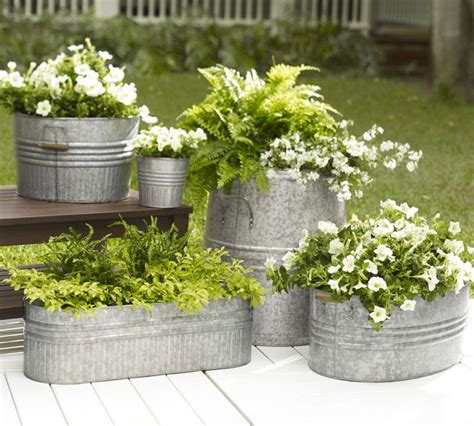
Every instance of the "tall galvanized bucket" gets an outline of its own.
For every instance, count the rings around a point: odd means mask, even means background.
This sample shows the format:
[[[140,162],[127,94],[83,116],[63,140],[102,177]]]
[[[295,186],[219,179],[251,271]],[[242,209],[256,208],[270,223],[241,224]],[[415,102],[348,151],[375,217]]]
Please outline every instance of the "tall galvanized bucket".
[[[243,260],[246,266],[254,269],[253,275],[267,288],[266,303],[254,311],[253,340],[255,344],[273,346],[303,345],[308,344],[309,290],[295,289],[286,294],[271,294],[271,282],[266,280],[264,263],[267,258],[272,256],[279,261],[286,252],[297,245],[303,229],[316,233],[319,220],[330,220],[338,224],[343,224],[345,220],[345,207],[328,188],[327,180],[323,179],[310,183],[305,187],[298,184],[286,171],[281,171],[271,183],[269,191],[265,193],[259,191],[254,181],[244,184],[237,182],[233,184],[230,194],[226,195],[220,190],[211,194],[208,210],[204,243],[206,247],[225,247],[232,256]]]
[[[20,196],[34,199],[59,202],[82,203],[100,203],[117,201],[128,197],[133,155],[130,143],[138,133],[139,118],[110,119],[106,118],[45,118],[14,113],[14,133],[17,167],[17,191]]]
[[[138,172],[139,194],[139,201],[141,205],[150,207],[165,208],[177,207],[181,205],[186,177],[188,168],[188,160],[179,158],[166,158],[138,157]]]
[[[330,295],[315,290],[311,290],[310,343],[310,368],[322,375],[343,380],[369,382],[385,382],[412,379],[432,374],[449,368],[461,360],[461,345],[462,337],[468,318],[469,285],[458,294],[451,293],[443,297],[438,296],[433,302],[417,299],[415,311],[403,311],[396,309],[381,331],[377,333],[368,322],[368,314],[358,298],[354,297],[347,302],[339,303],[331,300]]]
[[[212,301],[203,311],[192,316],[179,310],[172,304],[159,303],[152,305],[152,312],[127,306],[121,307],[108,307],[98,311],[91,317],[84,315],[76,320],[70,312],[49,312],[40,306],[26,304],[24,352],[24,372],[27,377],[41,382],[61,384],[81,383],[203,370],[237,367],[249,363],[251,355],[251,333],[252,311],[249,302],[236,298],[230,301],[226,300]]]

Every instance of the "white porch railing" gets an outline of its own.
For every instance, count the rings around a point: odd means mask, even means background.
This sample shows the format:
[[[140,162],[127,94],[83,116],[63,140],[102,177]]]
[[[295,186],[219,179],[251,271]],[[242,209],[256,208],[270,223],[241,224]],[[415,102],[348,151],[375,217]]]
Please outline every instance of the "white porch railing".
[[[429,27],[432,21],[432,10],[433,0],[378,0],[376,16],[378,23],[398,24],[413,25]]]
[[[192,14],[196,23],[203,23],[213,21],[223,25],[242,24],[252,24],[258,22],[270,22],[276,19],[282,19],[294,15],[311,24],[330,22],[339,24],[346,28],[368,31],[370,27],[371,0],[3,0],[3,14],[20,13],[27,17],[35,17],[47,13],[53,14],[63,11],[80,14],[93,10],[97,17],[106,18],[122,14],[141,22],[155,23],[170,19],[181,20]]]

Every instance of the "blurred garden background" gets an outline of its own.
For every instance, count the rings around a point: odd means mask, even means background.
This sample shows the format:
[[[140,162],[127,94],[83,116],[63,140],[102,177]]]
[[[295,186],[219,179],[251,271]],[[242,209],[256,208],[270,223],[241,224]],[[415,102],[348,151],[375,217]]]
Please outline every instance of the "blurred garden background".
[[[457,25],[445,14],[442,22],[435,20],[443,13],[437,7],[453,6],[458,0],[437,5],[437,0],[323,1],[296,1],[291,13],[272,18],[272,1],[217,1],[206,2],[96,1],[65,1],[68,10],[60,11],[63,2],[50,1],[4,1],[0,23],[0,70],[13,60],[24,70],[32,60],[38,62],[89,36],[97,48],[111,51],[117,64],[125,63],[138,88],[139,103],[144,104],[167,125],[175,125],[177,117],[188,107],[201,101],[207,92],[207,84],[195,69],[220,63],[244,71],[254,68],[263,73],[273,63],[305,64],[320,67],[320,73],[306,73],[303,79],[321,86],[324,97],[345,117],[354,121],[356,131],[362,132],[375,123],[385,128],[384,139],[410,143],[414,149],[424,151],[419,169],[413,174],[401,169],[389,173],[381,171],[362,199],[348,202],[348,213],[368,213],[378,209],[378,201],[388,198],[418,206],[424,214],[433,215],[439,212],[445,220],[460,221],[466,243],[474,244],[474,105],[469,102],[469,91],[459,70],[470,65],[461,63],[462,51],[449,48],[453,40],[440,36]],[[15,184],[15,166],[13,149],[11,116],[0,108],[0,185]],[[34,261],[34,250],[24,247],[0,251],[0,266],[13,258],[17,262]],[[395,7],[409,3],[419,5],[405,12],[407,18],[389,18],[390,7]],[[204,206],[194,206],[196,210],[194,221],[196,232],[202,227]],[[199,11],[207,3],[218,14],[204,21]],[[366,5],[371,7],[370,26],[358,25],[363,21]],[[315,19],[324,12],[324,6],[329,7],[326,12],[339,19]],[[111,16],[105,19],[96,16],[93,6]],[[176,3],[180,18],[174,20],[172,6]],[[240,21],[251,16],[252,23]],[[441,69],[437,64],[444,64],[449,67]],[[247,8],[237,9],[244,2]]]

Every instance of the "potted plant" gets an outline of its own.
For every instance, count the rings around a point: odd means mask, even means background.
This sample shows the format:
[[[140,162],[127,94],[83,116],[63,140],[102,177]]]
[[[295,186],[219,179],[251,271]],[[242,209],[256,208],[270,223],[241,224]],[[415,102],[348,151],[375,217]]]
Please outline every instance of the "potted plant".
[[[443,223],[436,216],[431,223],[418,214],[417,208],[387,200],[381,203],[380,214],[362,220],[354,215],[347,225],[340,227],[328,222],[319,223],[320,233],[314,236],[304,236],[299,248],[290,251],[285,257],[283,265],[277,266],[274,260],[269,259],[267,273],[277,292],[296,287],[311,288],[310,341],[310,368],[323,375],[346,380],[375,382],[411,379],[441,371],[459,362],[461,355],[460,342],[468,317],[469,283],[474,282],[474,268],[468,260],[474,252],[459,239],[460,227],[457,222]]]
[[[256,280],[246,276],[247,271],[237,259],[229,263],[222,260],[225,250],[206,250],[195,244],[190,243],[187,236],[179,238],[175,229],[161,233],[153,219],[145,232],[124,223],[125,231],[123,239],[116,240],[106,237],[98,242],[92,239],[92,230],[86,238],[74,232],[52,239],[42,260],[48,265],[44,270],[12,269],[9,280],[16,290],[23,289],[26,301],[24,370],[26,376],[38,381],[50,383],[77,383],[239,366],[250,362],[252,307],[262,302],[264,291]]]
[[[188,158],[201,142],[206,141],[206,135],[202,129],[188,131],[156,125],[141,131],[134,142],[135,151],[138,156],[138,170],[139,200],[140,204],[145,206],[166,208],[177,207],[181,204],[188,167]]]
[[[67,52],[40,64],[31,63],[27,73],[20,73],[16,68],[16,63],[10,62],[7,70],[0,71],[0,103],[13,113],[14,121],[13,127],[17,165],[17,190],[19,195],[29,198],[52,201],[89,203],[117,201],[128,196],[132,159],[131,142],[137,134],[140,115],[145,122],[155,122],[156,118],[150,116],[147,106],[139,107],[136,101],[137,96],[135,84],[124,82],[124,70],[109,63],[112,56],[107,52],[97,50],[87,38],[84,45],[70,45]]]
[[[212,89],[204,101],[184,112],[182,125],[188,128],[202,127],[209,138],[201,145],[191,161],[189,185],[197,206],[211,192],[207,216],[205,244],[210,247],[225,246],[233,256],[244,260],[246,265],[255,270],[254,274],[270,290],[271,284],[265,278],[264,260],[270,256],[280,257],[297,243],[302,230],[316,231],[319,220],[330,220],[341,225],[345,220],[344,202],[354,196],[362,196],[362,189],[371,182],[370,171],[381,163],[390,170],[404,163],[410,172],[416,168],[421,152],[412,151],[409,146],[387,141],[378,146],[375,142],[384,130],[376,125],[358,137],[349,132],[350,122],[338,119],[338,113],[322,99],[319,86],[295,83],[300,72],[316,69],[305,66],[274,65],[262,79],[254,70],[242,75],[234,70],[220,66],[200,70],[201,74],[211,83]],[[309,291],[295,289],[288,294],[269,294],[266,304],[254,312],[254,343],[264,345],[300,345],[308,343]]]

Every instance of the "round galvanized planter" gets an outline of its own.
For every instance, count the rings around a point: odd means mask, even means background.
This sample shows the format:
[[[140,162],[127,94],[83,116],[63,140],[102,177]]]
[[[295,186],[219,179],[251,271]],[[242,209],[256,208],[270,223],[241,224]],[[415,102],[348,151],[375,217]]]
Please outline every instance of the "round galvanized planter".
[[[108,307],[91,317],[84,315],[76,320],[72,314],[63,312],[49,312],[40,306],[26,304],[24,351],[24,372],[27,377],[41,382],[61,384],[83,383],[164,374],[235,367],[249,363],[251,355],[251,333],[252,311],[249,302],[236,298],[230,301],[224,300],[213,301],[201,312],[191,316],[179,310],[172,304],[153,304],[151,313],[144,309],[134,309],[130,306],[119,307]]]
[[[237,182],[233,184],[230,194],[226,195],[221,191],[216,191],[211,195],[208,209],[204,244],[208,247],[225,247],[231,256],[242,259],[247,267],[253,268],[253,274],[267,289],[266,303],[254,311],[253,340],[255,344],[273,346],[303,345],[308,344],[309,290],[295,289],[286,294],[271,294],[271,282],[266,280],[264,263],[267,258],[272,256],[279,261],[286,252],[297,245],[304,228],[315,233],[319,220],[330,220],[341,225],[345,220],[344,204],[338,201],[336,195],[328,190],[327,180],[323,179],[309,183],[305,188],[300,185],[285,172],[279,172],[277,177],[271,181],[270,189],[265,194],[259,191],[254,181],[244,184]]]
[[[138,157],[138,172],[139,194],[139,201],[141,205],[150,207],[167,208],[177,207],[181,205],[184,188],[188,167],[188,159],[182,159],[143,157]]]
[[[110,119],[104,118],[45,118],[14,113],[14,134],[17,168],[17,191],[20,196],[34,199],[59,202],[82,203],[98,203],[118,201],[128,196],[133,156],[131,142],[138,133],[139,118]]]
[[[403,311],[396,309],[389,320],[385,324],[381,332],[376,332],[368,322],[368,314],[358,298],[354,297],[346,302],[340,303],[332,301],[329,294],[311,290],[310,337],[310,356],[309,367],[321,375],[343,380],[369,382],[385,382],[412,379],[432,374],[449,368],[461,360],[461,347],[462,335],[467,323],[468,313],[469,287],[465,286],[458,295],[453,292],[444,297],[438,297],[432,302],[427,302],[418,297],[415,311]]]

